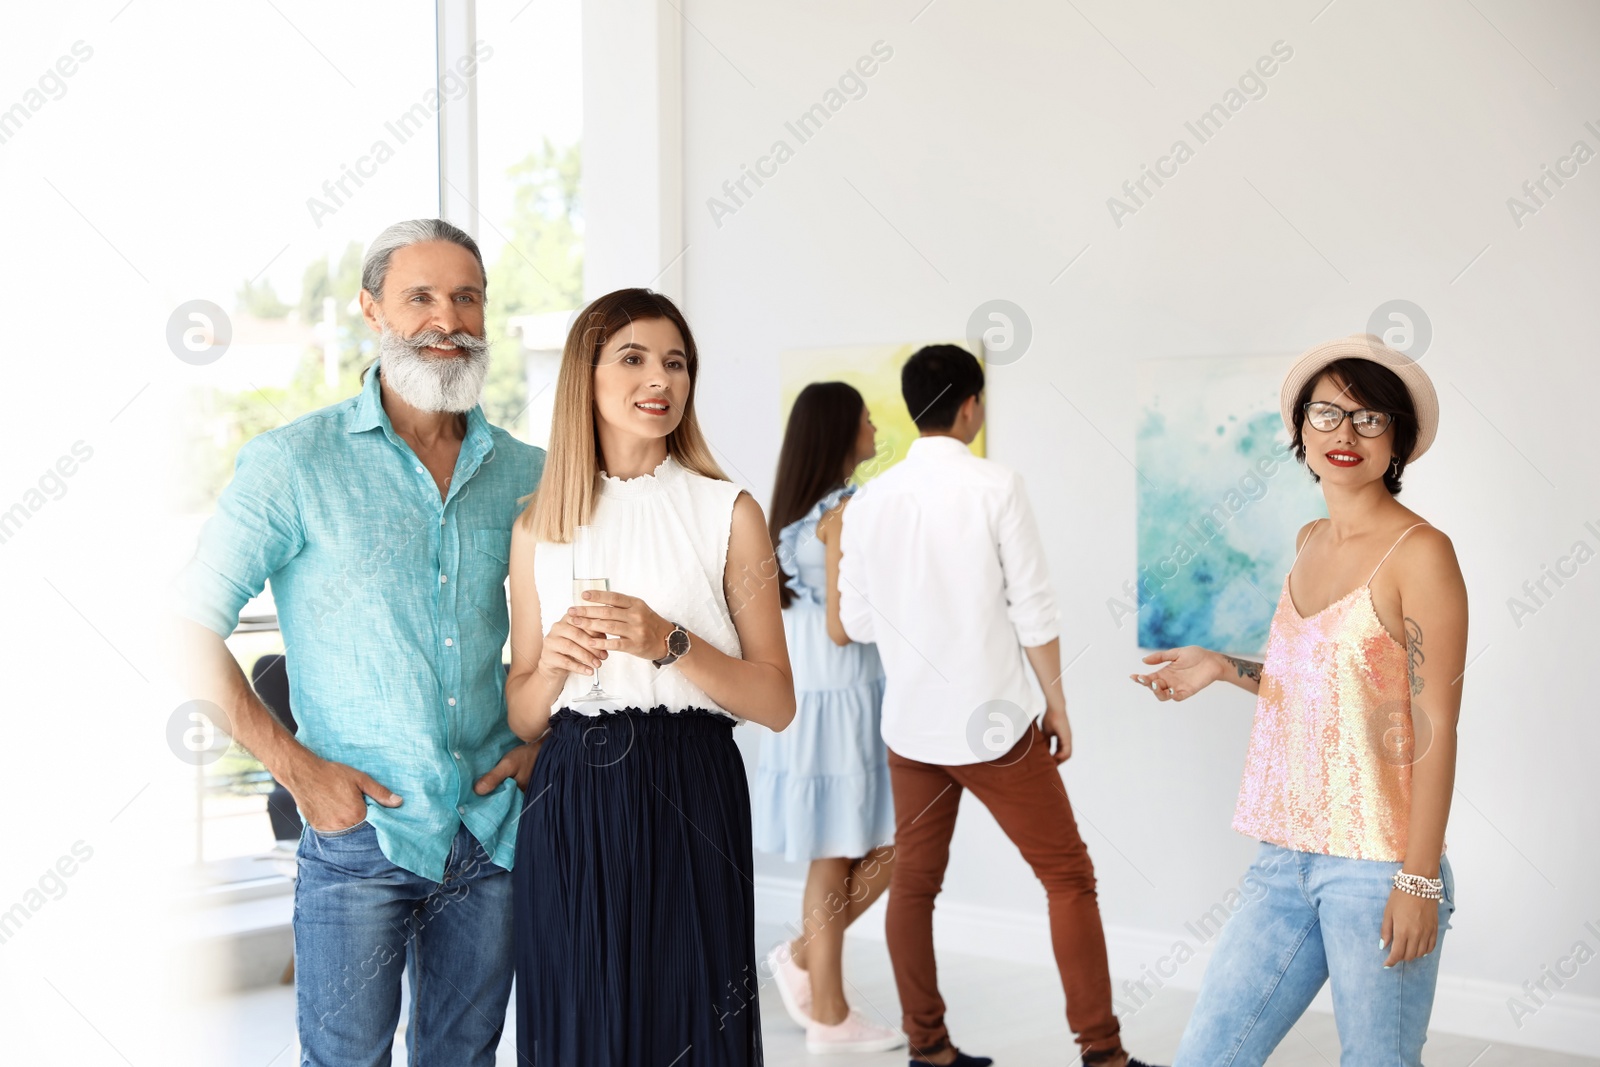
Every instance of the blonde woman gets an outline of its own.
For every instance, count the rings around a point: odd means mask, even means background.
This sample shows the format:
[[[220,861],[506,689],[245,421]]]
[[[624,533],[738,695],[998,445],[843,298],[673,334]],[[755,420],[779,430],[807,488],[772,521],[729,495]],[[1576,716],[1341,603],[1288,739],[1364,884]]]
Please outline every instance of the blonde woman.
[[[747,781],[731,729],[746,718],[781,731],[794,716],[795,698],[780,612],[774,553],[760,506],[717,468],[693,415],[698,356],[687,321],[668,298],[647,290],[629,288],[600,297],[578,315],[566,341],[545,475],[513,534],[510,553],[512,665],[506,686],[510,727],[524,740],[542,739],[519,828],[513,896],[519,1062],[562,1065],[655,1065],[683,1055],[696,1066],[762,1063],[753,926],[751,819]],[[608,565],[609,591],[588,590],[574,603],[573,539],[577,526],[594,526]],[[600,667],[612,711],[584,700]]]

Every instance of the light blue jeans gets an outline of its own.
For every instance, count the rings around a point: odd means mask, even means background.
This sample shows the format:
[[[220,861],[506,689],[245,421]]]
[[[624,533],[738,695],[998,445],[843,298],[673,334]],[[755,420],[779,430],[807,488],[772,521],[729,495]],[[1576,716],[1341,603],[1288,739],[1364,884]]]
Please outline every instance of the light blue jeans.
[[[435,882],[394,865],[381,851],[372,825],[364,821],[349,829],[325,834],[305,826],[300,843],[294,909],[297,1018],[303,1067],[387,1067],[401,1009],[401,971],[407,969],[413,997],[407,1036],[408,1062],[415,1067],[493,1067],[512,985],[511,930],[511,873],[495,865],[464,825],[454,838],[442,882]]]
[[[1443,940],[1454,908],[1454,882],[1448,860],[1440,858],[1445,897],[1439,902],[1439,938],[1433,953],[1384,969],[1389,949],[1379,948],[1383,915],[1400,863],[1353,859],[1290,850],[1263,842],[1254,863],[1242,881],[1246,902],[1223,927],[1173,1067],[1260,1067],[1299,1018],[1326,981],[1330,980],[1343,1067],[1419,1067],[1434,995]]]

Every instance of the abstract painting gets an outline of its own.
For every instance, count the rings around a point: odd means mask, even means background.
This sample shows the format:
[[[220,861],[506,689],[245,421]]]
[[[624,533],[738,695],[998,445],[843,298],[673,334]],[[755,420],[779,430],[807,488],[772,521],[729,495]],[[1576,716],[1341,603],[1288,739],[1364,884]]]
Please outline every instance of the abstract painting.
[[[1279,386],[1290,359],[1274,357],[1222,357],[1146,360],[1137,369],[1141,405],[1136,432],[1138,573],[1136,579],[1139,646],[1148,650],[1194,644],[1229,653],[1258,656],[1265,647],[1271,619],[1295,551],[1295,534],[1301,525],[1326,513],[1321,492],[1292,454],[1278,404]]]
[[[859,465],[851,481],[859,486],[904,458],[911,442],[920,436],[901,395],[900,371],[906,361],[922,344],[879,344],[784,351],[780,358],[780,426],[786,425],[793,402],[805,385],[821,381],[843,381],[860,391],[877,430],[877,453],[873,459]],[[974,455],[983,456],[987,431],[981,431],[969,447]],[[947,342],[971,350],[972,346],[964,341]]]

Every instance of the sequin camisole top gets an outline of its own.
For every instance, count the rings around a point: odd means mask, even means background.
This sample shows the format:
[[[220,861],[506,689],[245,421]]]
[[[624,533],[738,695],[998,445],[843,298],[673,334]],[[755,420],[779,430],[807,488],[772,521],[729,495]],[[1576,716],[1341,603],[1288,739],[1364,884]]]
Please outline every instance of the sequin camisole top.
[[[1241,833],[1293,850],[1359,859],[1404,861],[1407,844],[1414,745],[1407,651],[1378,620],[1369,583],[1398,544],[1417,526],[1402,533],[1365,584],[1307,618],[1293,606],[1287,575],[1272,622],[1244,773],[1232,827]]]

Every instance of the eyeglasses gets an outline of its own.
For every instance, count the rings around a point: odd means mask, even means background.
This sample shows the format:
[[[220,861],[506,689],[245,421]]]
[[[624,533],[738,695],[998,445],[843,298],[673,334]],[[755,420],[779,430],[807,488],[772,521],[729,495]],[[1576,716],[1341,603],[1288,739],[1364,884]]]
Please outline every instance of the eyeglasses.
[[[1394,421],[1394,416],[1388,412],[1366,409],[1347,411],[1335,404],[1324,401],[1311,401],[1302,406],[1308,423],[1318,431],[1330,432],[1338,428],[1347,416],[1352,420],[1352,425],[1360,436],[1374,438],[1382,435]]]

